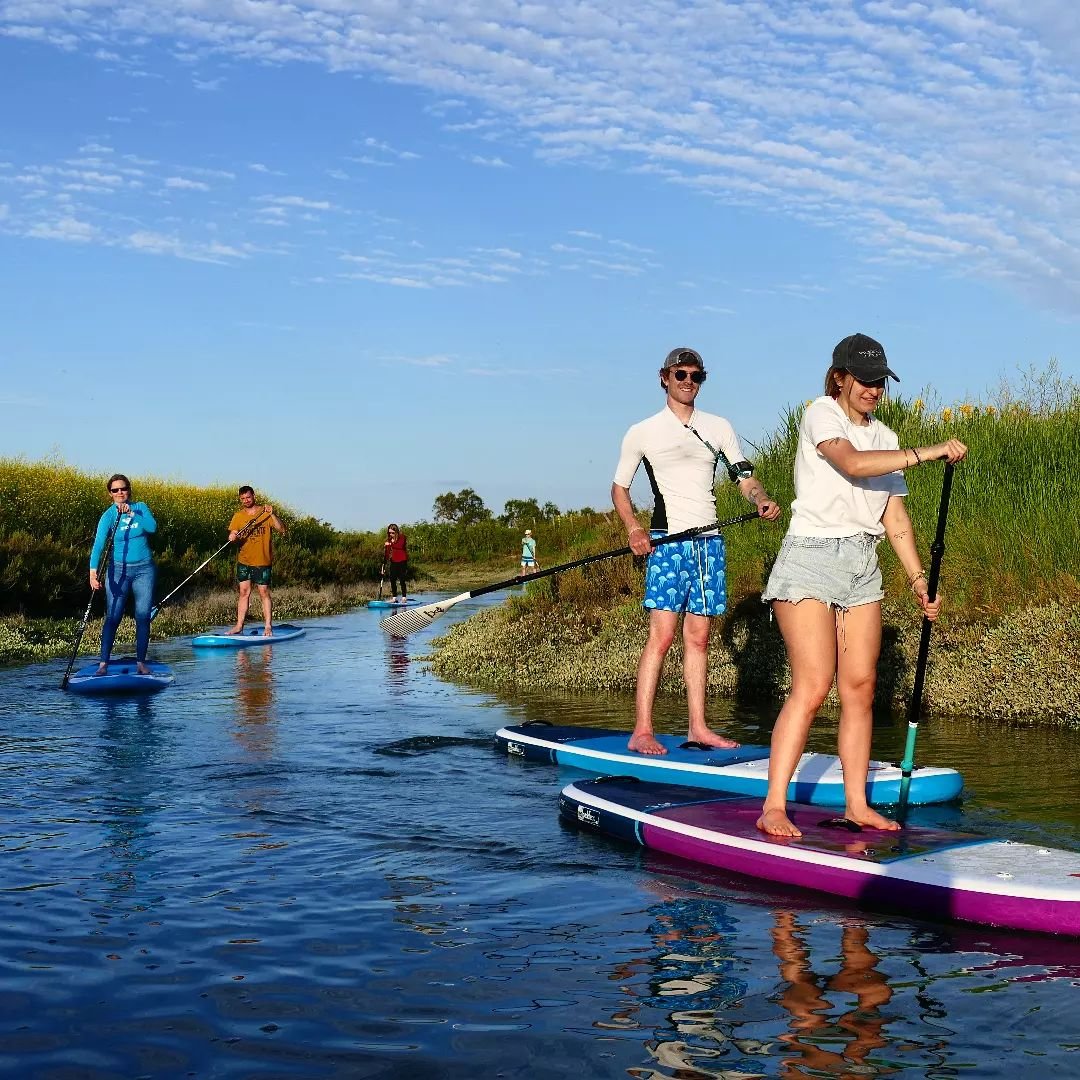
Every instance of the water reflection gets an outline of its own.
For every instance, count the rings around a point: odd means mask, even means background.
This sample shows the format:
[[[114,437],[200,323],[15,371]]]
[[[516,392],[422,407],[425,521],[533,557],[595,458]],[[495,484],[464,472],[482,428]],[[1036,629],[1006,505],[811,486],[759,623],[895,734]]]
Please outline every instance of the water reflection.
[[[104,830],[103,851],[114,860],[103,864],[100,876],[113,894],[114,903],[123,894],[138,893],[140,867],[154,855],[155,816],[162,808],[169,795],[163,788],[165,745],[155,718],[153,699],[141,698],[109,700],[102,703],[103,719],[101,735],[100,803],[92,812],[98,817]]]
[[[392,637],[386,634],[385,649],[386,671],[386,683],[388,691],[392,694],[398,695],[404,690],[408,682],[410,657],[406,639]]]
[[[802,928],[794,911],[774,911],[773,952],[779,962],[779,973],[784,986],[778,1000],[791,1017],[788,1031],[777,1038],[791,1055],[783,1060],[780,1076],[794,1078],[817,1076],[888,1076],[899,1070],[888,1063],[867,1061],[871,1052],[889,1044],[881,1034],[889,1018],[881,1011],[894,996],[886,977],[877,967],[880,958],[869,948],[870,928],[856,920],[841,926],[839,967],[833,975],[823,976],[812,970],[810,951],[805,942]],[[831,1018],[835,1006],[825,992],[835,990],[837,998],[847,998],[849,1007],[839,1017]]]
[[[249,755],[260,760],[270,759],[274,750],[277,721],[275,705],[272,646],[238,649],[236,655],[236,713],[232,734]]]

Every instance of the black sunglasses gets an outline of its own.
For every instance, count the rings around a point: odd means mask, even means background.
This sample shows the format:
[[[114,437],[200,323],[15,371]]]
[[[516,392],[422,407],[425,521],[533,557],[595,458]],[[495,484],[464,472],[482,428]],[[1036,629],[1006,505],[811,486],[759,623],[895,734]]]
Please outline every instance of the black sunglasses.
[[[128,492],[130,489],[126,486],[122,486],[120,487],[110,488],[108,493],[114,494],[122,492]]]
[[[694,383],[699,385],[705,382],[707,377],[707,372],[700,370],[690,372],[683,370],[675,370],[670,373],[678,382],[682,382],[689,377]]]

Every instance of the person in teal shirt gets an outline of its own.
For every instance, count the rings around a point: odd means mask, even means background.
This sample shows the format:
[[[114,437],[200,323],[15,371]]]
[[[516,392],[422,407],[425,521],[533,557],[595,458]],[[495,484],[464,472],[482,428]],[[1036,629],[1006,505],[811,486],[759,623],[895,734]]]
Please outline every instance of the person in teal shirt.
[[[128,594],[132,595],[135,609],[137,670],[141,674],[149,674],[145,663],[149,643],[152,602],[156,571],[147,536],[156,532],[156,520],[145,502],[130,502],[131,482],[122,474],[113,474],[106,485],[114,504],[99,519],[90,559],[89,579],[92,590],[105,588],[106,612],[102,633],[100,661],[97,674],[106,674],[116,633],[122,619]],[[115,524],[115,531],[107,567],[100,566],[106,543]]]
[[[540,569],[536,556],[537,544],[530,529],[526,529],[522,539],[521,562],[521,570],[523,575],[534,573]]]

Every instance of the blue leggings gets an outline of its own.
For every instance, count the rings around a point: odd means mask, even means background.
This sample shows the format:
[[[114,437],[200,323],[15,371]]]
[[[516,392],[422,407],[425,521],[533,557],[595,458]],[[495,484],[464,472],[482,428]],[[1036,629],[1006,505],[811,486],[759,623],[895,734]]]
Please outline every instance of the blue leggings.
[[[124,564],[110,564],[105,580],[106,614],[102,632],[101,662],[105,663],[109,661],[116,633],[123,616],[127,597],[130,591],[134,599],[136,630],[136,655],[139,662],[145,661],[149,644],[152,602],[156,574],[155,565],[151,559],[136,563]]]

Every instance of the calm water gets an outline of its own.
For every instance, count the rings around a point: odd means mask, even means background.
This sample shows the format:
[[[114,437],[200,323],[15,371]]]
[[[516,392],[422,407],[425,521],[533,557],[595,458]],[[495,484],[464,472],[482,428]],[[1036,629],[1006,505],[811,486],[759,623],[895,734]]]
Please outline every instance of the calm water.
[[[0,913],[0,1075],[24,1078],[262,1077],[494,1078],[923,1077],[1076,1076],[1080,1070],[1080,944],[864,914],[805,895],[754,886],[564,828],[557,819],[556,791],[572,774],[504,759],[491,750],[496,728],[534,717],[626,727],[631,703],[618,698],[499,699],[439,683],[420,663],[428,638],[388,642],[373,611],[314,623],[301,641],[236,653],[195,652],[182,640],[153,650],[175,667],[177,685],[148,701],[93,702],[59,692],[63,662],[0,672]],[[1080,849],[1076,735],[1003,729],[974,723],[924,726],[919,760],[961,766],[974,793],[962,807],[919,811],[919,820],[941,820]],[[773,711],[716,707],[712,716],[747,741],[766,740]],[[895,758],[901,750],[902,726],[883,722],[874,752]],[[665,730],[678,730],[679,702],[664,702]],[[814,745],[828,748],[833,734],[825,723]]]

